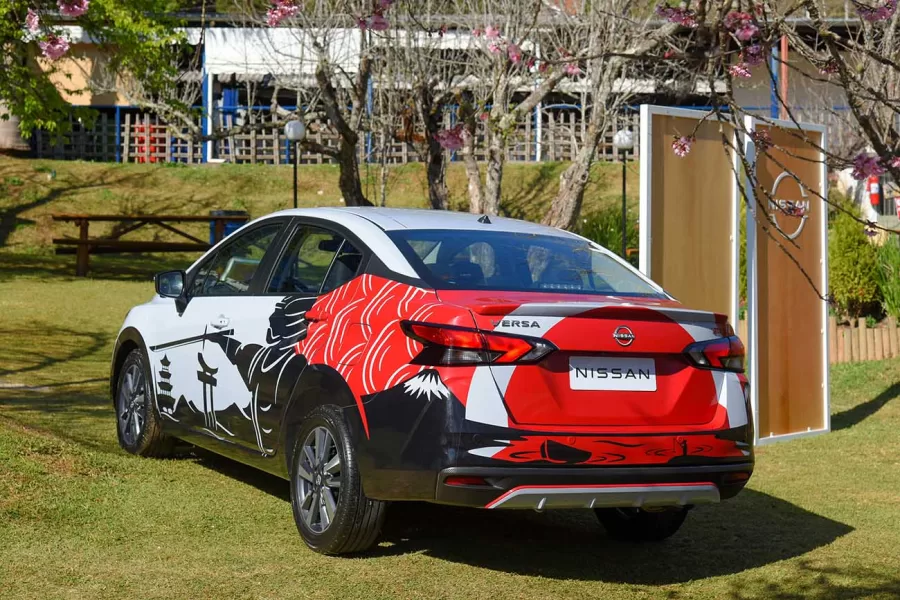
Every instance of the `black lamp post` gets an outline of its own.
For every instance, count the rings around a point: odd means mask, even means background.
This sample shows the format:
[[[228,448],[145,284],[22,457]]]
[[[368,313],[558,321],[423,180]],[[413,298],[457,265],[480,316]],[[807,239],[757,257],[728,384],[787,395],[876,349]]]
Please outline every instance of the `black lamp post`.
[[[615,133],[613,139],[613,146],[621,153],[622,171],[622,237],[621,256],[625,260],[627,251],[627,213],[626,190],[626,153],[634,147],[633,133],[629,130],[623,129]]]
[[[299,119],[286,122],[284,129],[285,136],[291,144],[293,168],[293,207],[298,209],[298,165],[299,159],[298,144],[305,138],[306,132],[305,124],[302,119]]]

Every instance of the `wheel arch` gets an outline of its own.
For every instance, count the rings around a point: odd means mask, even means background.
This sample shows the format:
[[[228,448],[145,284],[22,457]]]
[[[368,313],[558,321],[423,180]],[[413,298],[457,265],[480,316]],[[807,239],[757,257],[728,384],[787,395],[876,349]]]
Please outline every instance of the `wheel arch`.
[[[128,355],[135,349],[141,349],[144,353],[149,358],[143,338],[139,332],[133,327],[127,327],[121,331],[116,341],[110,372],[110,398],[114,406],[115,404],[117,381],[123,365]]]
[[[352,436],[351,443],[356,444],[360,419],[354,419],[345,409],[357,410],[355,397],[345,379],[334,368],[320,364],[314,364],[306,367],[301,374],[291,394],[289,403],[284,413],[280,443],[284,459],[283,466],[288,477],[290,477],[292,454],[297,434],[303,424],[305,417],[317,407],[328,404],[334,405],[344,410],[344,417]]]

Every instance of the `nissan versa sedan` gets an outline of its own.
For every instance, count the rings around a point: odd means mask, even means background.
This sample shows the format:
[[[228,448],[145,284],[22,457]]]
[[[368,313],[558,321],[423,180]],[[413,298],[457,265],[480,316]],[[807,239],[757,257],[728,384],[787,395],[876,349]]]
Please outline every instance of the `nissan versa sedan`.
[[[140,456],[165,456],[179,439],[288,479],[295,522],[308,547],[326,554],[362,552],[377,542],[388,501],[420,501],[493,509],[591,509],[613,538],[640,541],[661,540],[677,532],[691,506],[733,498],[749,480],[754,464],[743,345],[723,315],[689,309],[606,249],[572,233],[516,220],[459,213],[375,208],[318,208],[282,211],[253,221],[217,245],[187,270],[157,274],[155,297],[129,312],[116,342],[110,374],[120,446]]]

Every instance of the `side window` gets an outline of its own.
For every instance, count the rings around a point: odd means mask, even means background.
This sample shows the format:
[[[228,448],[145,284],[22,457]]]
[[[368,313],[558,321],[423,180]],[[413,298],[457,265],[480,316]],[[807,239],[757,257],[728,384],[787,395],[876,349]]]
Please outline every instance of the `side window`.
[[[353,279],[358,272],[362,261],[362,253],[353,246],[350,242],[345,240],[329,270],[324,284],[321,293],[326,293],[341,286]]]
[[[303,226],[297,230],[280,261],[268,288],[268,293],[301,294],[319,294],[330,268],[344,241],[342,237],[334,233],[319,228]]]
[[[259,266],[267,250],[278,234],[282,226],[280,223],[261,227],[245,234],[220,250],[211,261],[201,267],[192,285],[191,294],[196,296],[211,295],[233,295],[246,293]]]

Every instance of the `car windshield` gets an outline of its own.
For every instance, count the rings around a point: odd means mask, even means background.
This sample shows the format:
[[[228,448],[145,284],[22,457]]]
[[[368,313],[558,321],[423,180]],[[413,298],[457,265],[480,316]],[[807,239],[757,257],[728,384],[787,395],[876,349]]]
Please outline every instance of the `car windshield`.
[[[459,289],[599,294],[664,298],[665,295],[596,245],[580,238],[498,231],[444,230],[395,230],[387,233],[427,283],[438,289]]]

